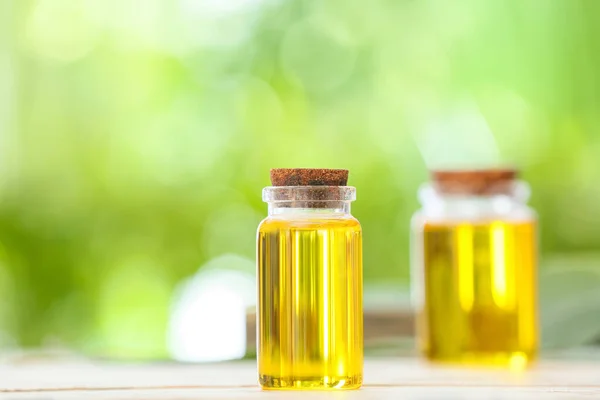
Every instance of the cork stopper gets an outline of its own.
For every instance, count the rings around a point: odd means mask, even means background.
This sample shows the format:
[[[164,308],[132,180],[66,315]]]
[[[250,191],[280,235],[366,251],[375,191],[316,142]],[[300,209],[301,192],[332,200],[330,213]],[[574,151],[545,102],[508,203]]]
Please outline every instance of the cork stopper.
[[[432,179],[437,190],[444,194],[486,195],[503,194],[507,194],[511,192],[514,182],[517,177],[518,173],[516,169],[506,168],[504,169],[455,170],[437,170],[431,171]]]
[[[283,168],[279,169],[272,169],[270,173],[271,181],[273,186],[346,186],[348,178],[349,171],[342,169],[312,169],[298,168],[290,169]]]
[[[263,191],[263,199],[268,202],[277,202],[281,207],[298,208],[342,208],[345,202],[355,200],[355,189],[347,186],[349,171],[342,169],[312,169],[296,168],[294,169],[272,169],[270,173],[271,181],[273,186]]]

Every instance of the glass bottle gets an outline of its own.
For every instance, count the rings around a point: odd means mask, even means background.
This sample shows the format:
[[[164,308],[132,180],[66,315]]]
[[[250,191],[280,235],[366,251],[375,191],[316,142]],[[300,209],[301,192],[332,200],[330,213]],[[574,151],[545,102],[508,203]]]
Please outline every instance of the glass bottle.
[[[538,344],[537,301],[537,216],[526,204],[530,192],[527,184],[516,179],[516,170],[496,170],[433,171],[432,182],[423,185],[418,192],[422,208],[412,218],[411,267],[413,298],[417,316],[417,342],[422,353],[431,361],[476,365],[494,365],[518,369],[525,368],[536,356]]]
[[[268,203],[269,216],[258,227],[258,282],[257,349],[259,382],[263,389],[356,389],[362,385],[363,354],[362,259],[362,235],[360,223],[350,214],[350,204],[355,198],[355,188],[346,186],[274,186],[263,189],[263,200]]]

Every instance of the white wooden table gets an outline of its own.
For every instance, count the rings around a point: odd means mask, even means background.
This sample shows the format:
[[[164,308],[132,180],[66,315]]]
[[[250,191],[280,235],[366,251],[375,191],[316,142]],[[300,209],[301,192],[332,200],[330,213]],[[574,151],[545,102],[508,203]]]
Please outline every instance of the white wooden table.
[[[0,399],[14,400],[99,399],[115,400],[148,399],[174,400],[193,399],[337,399],[394,399],[403,400],[420,399],[600,399],[600,363],[588,361],[542,361],[533,369],[525,372],[513,373],[507,371],[454,369],[431,366],[413,359],[368,359],[365,364],[365,386],[360,391],[330,392],[264,392],[257,387],[255,363],[248,361],[200,365],[164,364],[128,364],[89,362],[84,361],[70,362],[45,361],[13,362],[0,365]]]

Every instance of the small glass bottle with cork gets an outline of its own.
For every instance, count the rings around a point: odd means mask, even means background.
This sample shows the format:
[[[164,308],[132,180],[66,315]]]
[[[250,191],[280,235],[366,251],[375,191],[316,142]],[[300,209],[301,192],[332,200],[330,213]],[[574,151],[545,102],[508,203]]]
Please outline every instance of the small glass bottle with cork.
[[[258,298],[257,315],[257,350],[259,383],[263,389],[284,389],[299,390],[322,389],[355,389],[361,387],[363,372],[362,240],[361,224],[350,214],[350,203],[355,199],[356,189],[346,185],[349,171],[326,169],[273,169],[271,173],[272,186],[263,189],[263,200],[268,203],[269,216],[259,224],[257,239]]]
[[[537,302],[537,258],[536,213],[525,204],[529,196],[529,188],[526,183],[517,179],[517,171],[513,169],[484,169],[480,170],[440,170],[431,172],[432,181],[422,186],[418,192],[422,207],[414,216],[412,222],[411,269],[413,296],[417,317],[417,342],[422,353],[431,361],[472,365],[491,365],[520,369],[529,365],[536,356],[538,345]]]

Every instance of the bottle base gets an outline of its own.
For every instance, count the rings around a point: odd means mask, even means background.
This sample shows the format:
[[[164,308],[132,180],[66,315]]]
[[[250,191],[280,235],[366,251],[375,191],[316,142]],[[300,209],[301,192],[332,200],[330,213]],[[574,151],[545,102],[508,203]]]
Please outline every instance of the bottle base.
[[[353,390],[362,387],[362,375],[350,376],[331,376],[309,377],[279,377],[267,375],[259,375],[259,384],[263,390]]]
[[[512,352],[465,352],[458,355],[450,355],[426,354],[427,360],[435,364],[456,365],[470,367],[478,367],[499,368],[513,370],[517,371],[526,369],[532,365],[536,358],[534,354],[523,352],[516,351]]]

